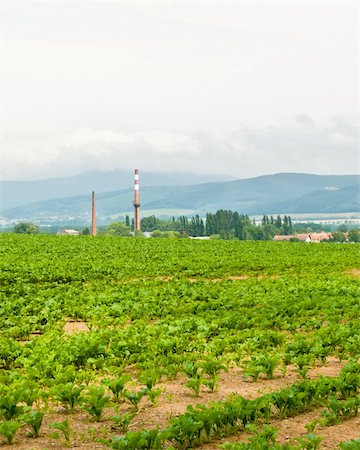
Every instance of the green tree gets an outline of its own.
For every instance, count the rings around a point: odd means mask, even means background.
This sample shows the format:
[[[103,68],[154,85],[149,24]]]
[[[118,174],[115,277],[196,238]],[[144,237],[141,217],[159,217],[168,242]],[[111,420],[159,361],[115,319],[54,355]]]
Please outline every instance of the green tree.
[[[20,234],[39,234],[40,230],[38,226],[30,222],[19,222],[14,228],[14,232]]]
[[[121,222],[113,222],[107,226],[105,234],[115,236],[131,236],[131,233],[130,228],[123,223]]]
[[[84,235],[90,235],[90,231],[88,227],[84,227],[86,228],[83,228],[81,234]]]
[[[279,229],[281,230],[282,226],[282,220],[280,215],[278,215],[275,221],[275,226]]]
[[[351,229],[348,234],[348,238],[350,242],[360,242],[360,230],[358,229]]]
[[[337,242],[345,242],[346,239],[345,234],[339,231],[337,231],[332,234],[332,241]]]
[[[269,224],[266,225],[262,227],[263,237],[264,240],[272,240],[273,238],[277,233],[277,228],[273,225],[269,223]]]
[[[142,218],[141,221],[141,228],[143,231],[147,231],[151,232],[160,228],[161,221],[153,215],[151,216]]]
[[[163,235],[162,231],[158,230],[154,230],[151,234],[151,237],[155,238],[159,238],[163,237]]]

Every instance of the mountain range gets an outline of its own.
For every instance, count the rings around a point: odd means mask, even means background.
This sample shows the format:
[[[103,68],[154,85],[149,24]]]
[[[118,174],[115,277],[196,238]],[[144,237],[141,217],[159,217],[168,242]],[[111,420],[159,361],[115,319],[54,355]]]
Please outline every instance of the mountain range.
[[[66,177],[45,179],[30,181],[0,181],[0,212],[12,208],[40,201],[65,197],[71,197],[88,193],[94,190],[98,193],[114,191],[131,187],[133,183],[133,174],[131,171],[119,170],[108,171],[106,172],[94,170],[71,176]],[[168,186],[177,185],[189,185],[217,181],[227,181],[235,178],[223,175],[200,175],[189,172],[163,173],[151,172],[141,172],[141,182],[142,186],[157,186],[164,185]]]
[[[319,175],[296,173],[282,173],[238,180],[203,182],[201,176],[195,179],[201,183],[185,185],[196,176],[190,174],[176,175],[168,174],[162,178],[156,173],[141,176],[141,211],[142,217],[152,214],[163,216],[212,212],[221,209],[232,209],[248,215],[266,214],[327,213],[360,212],[360,175]],[[24,218],[35,219],[56,218],[60,220],[70,218],[79,222],[88,222],[91,212],[91,191],[95,185],[93,172],[78,177],[81,182],[76,183],[76,176],[64,179],[27,182],[28,194],[22,201],[32,199],[31,192],[36,192],[33,198],[39,199],[39,186],[45,189],[48,181],[50,187],[40,194],[49,198],[21,205],[19,197],[20,187],[16,184],[8,184],[3,192],[5,206],[1,211],[1,218],[12,219]],[[102,174],[97,185],[97,214],[100,220],[108,222],[133,211],[132,173],[126,175],[122,181],[132,188],[103,191],[108,187],[113,187],[115,182],[120,186],[119,177],[110,175]],[[69,190],[73,193],[86,188],[86,195],[68,195]],[[8,208],[11,199],[17,207]],[[152,185],[159,180],[163,181],[162,185]],[[181,177],[182,184],[178,183]]]

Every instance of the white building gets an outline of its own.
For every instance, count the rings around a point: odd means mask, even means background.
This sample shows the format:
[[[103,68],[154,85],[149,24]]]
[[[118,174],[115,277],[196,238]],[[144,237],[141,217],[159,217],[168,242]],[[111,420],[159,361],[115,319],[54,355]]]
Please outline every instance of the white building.
[[[62,229],[57,232],[57,235],[80,235],[80,232],[76,230],[72,229]]]

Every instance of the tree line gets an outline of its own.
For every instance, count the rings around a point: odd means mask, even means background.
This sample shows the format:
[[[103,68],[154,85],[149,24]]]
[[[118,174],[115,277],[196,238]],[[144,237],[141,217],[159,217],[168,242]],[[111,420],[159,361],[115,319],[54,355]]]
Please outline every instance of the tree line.
[[[272,240],[276,234],[291,235],[298,233],[308,233],[321,230],[322,224],[293,224],[290,216],[273,216],[263,215],[261,222],[257,223],[247,215],[240,214],[235,211],[221,209],[214,213],[207,213],[204,219],[198,215],[189,218],[183,215],[176,218],[166,219],[161,219],[153,215],[141,219],[141,232],[134,232],[134,222],[126,215],[125,220],[111,223],[105,227],[98,227],[98,235],[127,236],[142,236],[142,232],[150,232],[152,237],[178,238],[185,237],[202,237],[209,236],[214,239],[264,240]],[[335,242],[360,242],[360,230],[356,229],[349,230],[344,223],[338,227],[337,231],[333,232],[330,241]],[[39,226],[26,222],[21,222],[15,226],[14,231],[21,234],[38,234],[40,230]],[[86,227],[79,231],[84,235],[90,234],[90,229]]]
[[[217,236],[222,239],[259,240],[265,240],[272,239],[275,234],[292,234],[292,221],[290,216],[281,217],[280,214],[276,217],[264,215],[260,224],[256,224],[255,220],[250,219],[248,215],[244,215],[234,211],[221,209],[214,213],[207,213],[204,219],[197,215],[190,218],[183,216],[169,220],[163,220],[154,216],[146,217],[141,220],[141,227],[142,231],[152,232],[157,231],[173,231],[185,235],[193,237],[212,236]]]

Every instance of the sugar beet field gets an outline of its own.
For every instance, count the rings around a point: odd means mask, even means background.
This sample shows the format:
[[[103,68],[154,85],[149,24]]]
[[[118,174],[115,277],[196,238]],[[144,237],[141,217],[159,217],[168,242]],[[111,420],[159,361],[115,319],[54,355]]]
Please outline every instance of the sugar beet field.
[[[358,244],[319,244],[225,241],[195,241],[187,239],[153,239],[80,236],[76,237],[0,235],[1,271],[0,348],[0,447],[25,450],[74,448],[97,449],[254,449],[360,449],[360,420],[357,415],[359,406],[360,348],[359,330],[360,266]]]

